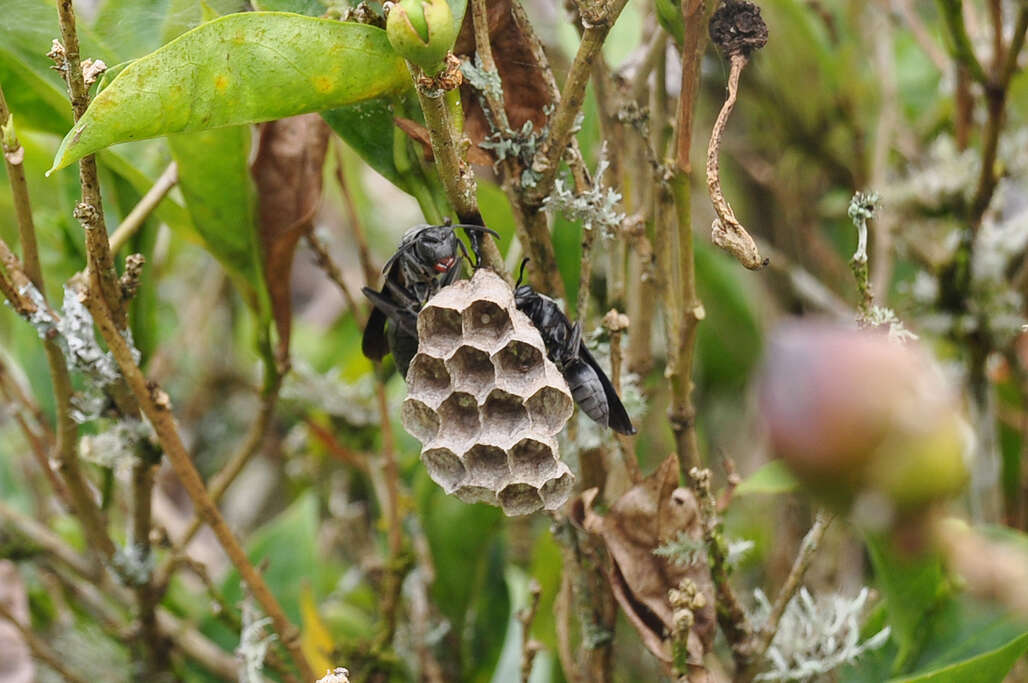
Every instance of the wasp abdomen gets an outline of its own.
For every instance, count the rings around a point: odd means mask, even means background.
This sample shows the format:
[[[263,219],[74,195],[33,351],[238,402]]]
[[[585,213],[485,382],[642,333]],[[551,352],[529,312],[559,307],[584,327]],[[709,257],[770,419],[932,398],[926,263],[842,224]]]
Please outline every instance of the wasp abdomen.
[[[604,426],[609,425],[609,404],[602,384],[594,369],[584,362],[576,360],[565,366],[563,374],[568,384],[575,402],[591,419]]]

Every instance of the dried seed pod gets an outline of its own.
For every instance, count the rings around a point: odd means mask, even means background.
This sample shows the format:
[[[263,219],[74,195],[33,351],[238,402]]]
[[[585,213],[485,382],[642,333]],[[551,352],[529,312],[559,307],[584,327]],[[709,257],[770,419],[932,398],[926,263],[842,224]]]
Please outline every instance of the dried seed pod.
[[[473,278],[445,287],[426,303],[418,317],[419,351],[411,363],[407,377],[408,395],[402,408],[404,428],[422,443],[421,459],[435,483],[465,502],[484,502],[501,507],[507,515],[521,515],[562,506],[570,495],[575,476],[560,458],[555,436],[564,428],[573,411],[573,400],[564,378],[546,355],[544,343],[530,320],[516,308],[511,288],[501,277],[486,269],[477,270]]]

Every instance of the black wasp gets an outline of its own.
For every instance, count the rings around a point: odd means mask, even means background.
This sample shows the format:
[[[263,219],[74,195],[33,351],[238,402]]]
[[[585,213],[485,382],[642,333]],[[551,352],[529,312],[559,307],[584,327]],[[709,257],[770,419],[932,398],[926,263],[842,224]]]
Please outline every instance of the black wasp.
[[[483,232],[499,237],[494,231],[479,225],[447,225],[418,225],[411,228],[404,234],[397,250],[386,263],[383,269],[385,277],[382,291],[376,291],[368,287],[361,289],[374,306],[363,335],[362,350],[365,356],[376,361],[391,352],[397,367],[404,378],[418,347],[416,322],[418,313],[424,304],[443,287],[453,283],[460,275],[460,255],[471,260],[467,250],[454,231],[459,226],[468,234],[475,257],[475,267],[480,263],[480,240]]]
[[[572,324],[553,299],[537,292],[530,285],[521,285],[527,258],[522,264],[515,292],[515,306],[530,319],[540,333],[550,359],[562,373],[577,404],[591,419],[620,433],[630,435],[637,432],[630,419],[610,380],[581,340],[581,321]]]

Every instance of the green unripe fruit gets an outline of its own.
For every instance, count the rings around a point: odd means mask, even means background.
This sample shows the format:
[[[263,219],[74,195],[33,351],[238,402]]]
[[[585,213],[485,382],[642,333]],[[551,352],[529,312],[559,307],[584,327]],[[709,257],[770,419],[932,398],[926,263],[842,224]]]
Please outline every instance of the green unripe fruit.
[[[457,28],[447,0],[400,0],[390,10],[387,18],[386,27],[388,40],[398,54],[420,67],[430,75],[434,75],[442,69],[445,57],[453,48],[457,35]]]

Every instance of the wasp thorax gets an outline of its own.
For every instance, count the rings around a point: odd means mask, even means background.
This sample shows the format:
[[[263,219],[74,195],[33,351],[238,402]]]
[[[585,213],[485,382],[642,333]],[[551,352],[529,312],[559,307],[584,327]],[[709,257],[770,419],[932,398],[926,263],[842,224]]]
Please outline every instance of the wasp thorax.
[[[419,351],[412,362],[407,376],[408,392],[401,415],[405,428],[423,444],[421,459],[433,480],[445,490],[466,502],[484,502],[501,507],[507,515],[520,515],[563,506],[570,494],[574,478],[569,468],[560,459],[555,437],[571,417],[574,404],[566,382],[552,362],[547,359],[544,343],[530,320],[516,308],[510,286],[493,272],[480,268],[473,277],[444,288],[425,304],[418,317]]]

